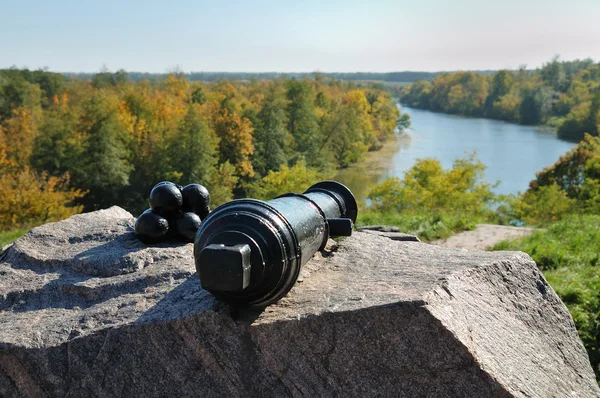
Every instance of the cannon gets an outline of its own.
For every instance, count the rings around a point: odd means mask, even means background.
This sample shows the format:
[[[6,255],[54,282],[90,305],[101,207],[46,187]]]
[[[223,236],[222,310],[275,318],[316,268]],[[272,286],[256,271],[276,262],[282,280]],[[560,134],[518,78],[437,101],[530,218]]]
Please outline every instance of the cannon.
[[[287,193],[269,201],[250,199],[234,200],[217,208],[204,219],[196,235],[194,246],[194,254],[196,269],[203,288],[213,294],[217,299],[237,307],[264,307],[277,301],[290,291],[298,278],[301,268],[319,250],[324,249],[329,237],[350,236],[357,216],[357,203],[351,191],[343,184],[333,181],[322,181],[312,186],[302,194]]]

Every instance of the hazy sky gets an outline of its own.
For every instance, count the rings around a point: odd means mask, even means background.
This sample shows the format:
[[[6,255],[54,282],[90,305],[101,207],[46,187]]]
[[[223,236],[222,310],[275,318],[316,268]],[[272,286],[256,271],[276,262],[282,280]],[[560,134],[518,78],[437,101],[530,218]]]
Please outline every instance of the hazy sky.
[[[381,0],[359,1],[346,0],[270,1],[246,0],[100,1],[78,0],[0,0],[0,68],[14,65],[34,69],[47,66],[52,71],[97,72],[104,64],[111,70],[122,68],[131,71],[164,72],[178,67],[184,71],[317,71],[329,72],[374,71],[484,69],[517,68],[521,63],[536,68],[556,54],[566,60],[589,57],[600,61],[600,0],[411,0]]]

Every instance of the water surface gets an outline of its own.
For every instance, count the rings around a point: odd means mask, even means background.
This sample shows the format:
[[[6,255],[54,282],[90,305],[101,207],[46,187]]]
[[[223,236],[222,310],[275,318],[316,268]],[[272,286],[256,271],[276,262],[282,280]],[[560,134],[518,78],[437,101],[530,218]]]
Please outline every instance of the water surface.
[[[485,171],[485,180],[493,184],[499,181],[499,185],[493,190],[497,193],[508,194],[522,192],[526,190],[530,181],[535,178],[535,173],[557,161],[560,156],[573,148],[575,144],[558,139],[551,128],[543,127],[525,126],[487,119],[462,117],[405,107],[401,107],[401,112],[410,114],[412,126],[406,133],[409,138],[402,139],[399,144],[395,142],[391,153],[369,153],[366,161],[341,171],[336,178],[354,190],[359,198],[363,199],[368,186],[388,176],[402,177],[404,172],[413,166],[416,159],[430,157],[437,158],[445,168],[451,167],[454,160],[475,151],[478,158],[488,167]]]

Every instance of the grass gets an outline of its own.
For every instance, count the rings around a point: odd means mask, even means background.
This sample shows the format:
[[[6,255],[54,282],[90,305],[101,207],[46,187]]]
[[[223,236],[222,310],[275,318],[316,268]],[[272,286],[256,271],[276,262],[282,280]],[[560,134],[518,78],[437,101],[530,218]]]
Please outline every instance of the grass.
[[[6,245],[13,242],[15,240],[23,235],[27,232],[28,232],[28,229],[19,229],[15,230],[3,232],[0,232],[0,250]]]
[[[600,378],[600,266],[599,262],[600,248],[600,215],[574,215],[549,226],[546,230],[537,232],[530,236],[518,240],[502,242],[495,246],[493,250],[519,250],[528,253],[536,262],[550,284],[561,298],[568,308],[573,318],[581,338],[586,348],[598,381]]]
[[[530,254],[542,270],[549,270],[564,267],[573,267],[586,265],[597,266],[600,258],[600,215],[573,215],[559,222],[550,225],[547,229],[538,231],[530,236],[520,240],[502,242],[495,246],[494,250],[520,250]]]
[[[462,216],[426,214],[428,215],[407,215],[394,212],[383,213],[368,209],[358,213],[357,226],[376,225],[382,225],[397,226],[402,232],[414,234],[424,241],[429,241],[447,238],[457,232],[474,229],[478,220],[468,219]]]

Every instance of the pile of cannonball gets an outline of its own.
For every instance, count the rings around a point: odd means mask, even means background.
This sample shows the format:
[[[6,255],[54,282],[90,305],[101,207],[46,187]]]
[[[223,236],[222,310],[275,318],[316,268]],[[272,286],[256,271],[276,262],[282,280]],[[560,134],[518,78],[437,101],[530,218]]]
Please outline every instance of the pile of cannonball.
[[[210,198],[208,190],[200,184],[189,184],[184,187],[165,180],[155,185],[151,191],[149,201],[151,207],[142,213],[138,218],[135,225],[135,233],[143,243],[155,243],[162,242],[170,238],[174,238],[186,242],[193,242],[201,222],[210,212],[209,204]]]

